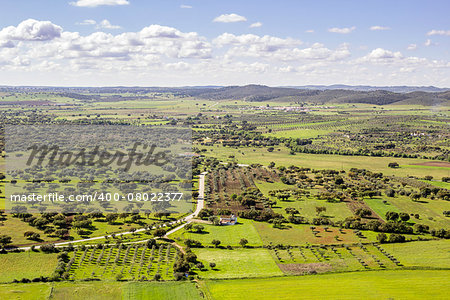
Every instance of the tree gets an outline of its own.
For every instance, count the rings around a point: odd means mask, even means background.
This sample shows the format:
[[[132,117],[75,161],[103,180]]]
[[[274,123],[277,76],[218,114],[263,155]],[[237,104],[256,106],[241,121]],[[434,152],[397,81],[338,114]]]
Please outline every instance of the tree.
[[[185,230],[190,231],[192,229],[193,225],[192,223],[187,223],[184,227]]]
[[[385,217],[386,215],[386,220],[391,221],[395,221],[399,218],[399,214],[396,212],[388,211],[387,213],[386,211]]]
[[[194,224],[193,229],[198,233],[199,233],[203,232],[204,228],[204,226],[199,224],[195,225]]]
[[[212,262],[210,262],[209,265],[211,268],[212,269],[214,269],[216,267],[216,263]]]
[[[244,249],[248,243],[248,240],[244,238],[242,238],[239,243]]]
[[[427,225],[425,225],[417,223],[417,224],[414,225],[414,230],[415,228],[416,233],[424,233],[428,232],[429,228],[429,226]]]
[[[166,230],[163,228],[157,228],[154,233],[154,236],[158,237],[162,237],[166,234]]]
[[[283,220],[280,218],[277,218],[273,219],[273,227],[276,228],[281,228],[283,223]]]
[[[197,257],[195,253],[191,252],[187,252],[185,258],[187,262],[192,263],[196,263],[197,261]]]
[[[370,216],[372,213],[370,209],[364,208],[358,208],[355,212],[356,215],[362,218],[364,218]]]
[[[10,236],[6,235],[0,235],[0,245],[4,247],[7,245],[12,243],[12,238]]]
[[[147,242],[147,248],[151,249],[154,245],[156,248],[157,244],[157,243],[155,239],[149,239]]]
[[[316,214],[319,215],[323,212],[327,211],[326,210],[326,207],[315,207],[316,211]]]
[[[157,212],[156,214],[155,212],[155,217],[160,219],[161,220],[164,215],[162,212]]]
[[[288,207],[289,208],[285,208],[285,212],[288,214],[290,214],[292,216],[296,214],[299,214],[299,212],[296,208]]]
[[[395,195],[395,191],[392,189],[387,189],[386,192],[386,196],[389,197],[394,197]]]
[[[413,201],[415,202],[420,200],[421,196],[421,194],[417,193],[412,193],[410,196],[412,200]]]
[[[221,241],[219,240],[214,239],[214,241],[213,239],[211,243],[215,246],[216,249],[221,243]]]
[[[190,248],[198,248],[202,247],[202,246],[201,242],[196,240],[190,239],[186,239],[185,242],[186,246]]]
[[[387,235],[384,233],[380,233],[377,235],[377,239],[379,243],[385,243],[387,240]]]
[[[108,223],[109,224],[113,224],[114,222],[118,217],[118,215],[114,213],[110,213],[112,214],[107,214],[105,218],[105,219]]]
[[[388,164],[388,167],[391,168],[399,168],[399,164],[396,162],[392,162]]]
[[[389,242],[394,243],[398,243],[405,242],[405,236],[399,234],[393,233],[392,233],[389,238]]]
[[[399,218],[403,221],[405,222],[409,220],[410,218],[409,214],[407,213],[402,212],[402,213],[399,214]]]

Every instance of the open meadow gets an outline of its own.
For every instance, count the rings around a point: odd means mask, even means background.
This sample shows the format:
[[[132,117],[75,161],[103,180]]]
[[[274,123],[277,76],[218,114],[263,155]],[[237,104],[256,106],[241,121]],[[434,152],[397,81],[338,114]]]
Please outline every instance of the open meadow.
[[[261,279],[219,280],[206,282],[207,289],[213,299],[222,299],[222,295],[227,295],[227,299],[326,299],[378,299],[383,298],[416,299],[442,299],[446,298],[449,270],[438,271],[406,270],[404,271],[381,271],[318,275],[313,276],[292,277]]]

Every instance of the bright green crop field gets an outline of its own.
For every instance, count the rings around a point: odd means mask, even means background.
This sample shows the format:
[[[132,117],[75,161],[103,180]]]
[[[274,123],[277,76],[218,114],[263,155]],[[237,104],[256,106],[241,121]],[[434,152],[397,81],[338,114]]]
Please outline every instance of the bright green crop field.
[[[219,249],[196,249],[195,252],[201,262],[203,262],[207,269],[207,271],[202,271],[198,273],[201,278],[242,278],[268,276],[279,276],[283,275],[282,271],[279,269],[268,250],[264,249],[235,249],[231,250]],[[216,263],[216,267],[212,270],[208,265],[212,262]]]
[[[407,267],[437,268],[445,268],[450,269],[450,240],[436,240],[434,241],[430,241],[412,242],[400,244],[383,244],[381,247],[393,255]]]
[[[234,160],[240,163],[247,164],[258,163],[267,166],[271,161],[276,162],[277,166],[286,166],[295,165],[301,167],[309,167],[315,169],[323,169],[348,170],[351,168],[369,169],[374,172],[381,172],[386,175],[393,175],[402,177],[413,176],[422,177],[426,174],[438,178],[449,176],[450,168],[446,167],[439,167],[416,165],[425,162],[429,162],[428,160],[405,158],[357,156],[348,156],[321,154],[312,154],[298,153],[294,155],[290,155],[288,149],[284,147],[276,147],[272,153],[263,148],[253,148],[237,149],[216,145],[214,146],[202,146],[199,148],[208,150],[204,155],[215,157],[224,161],[233,161],[228,156],[234,156]],[[388,167],[389,162],[397,162],[401,167],[394,169]]]
[[[261,246],[262,242],[257,231],[254,226],[253,221],[240,218],[239,217],[237,225],[227,226],[217,226],[205,224],[202,224],[205,228],[202,233],[189,232],[183,229],[176,232],[169,237],[174,238],[191,239],[199,241],[204,245],[212,245],[211,240],[218,240],[221,242],[220,246],[239,246],[239,243],[242,238],[246,238],[248,241],[250,246]]]
[[[23,278],[31,279],[42,276],[50,276],[56,267],[57,263],[57,254],[45,254],[41,252],[33,252],[29,251],[24,253],[16,253],[0,254],[0,282],[4,283],[13,281],[15,279],[19,280]]]
[[[190,299],[194,300],[199,299],[203,299],[199,290],[190,282],[148,282],[144,283],[136,282],[63,282],[59,283],[37,283],[0,285],[0,299],[20,299],[24,300],[47,299],[64,300],[62,299],[99,300],[106,299],[110,300],[129,299],[171,299],[175,300]]]
[[[432,271],[412,270],[400,271],[380,271],[331,274],[311,276],[257,279],[249,279],[208,281],[206,285],[212,299],[224,299],[222,295],[226,295],[226,299],[443,299],[448,297],[448,279],[450,271],[446,270]]]

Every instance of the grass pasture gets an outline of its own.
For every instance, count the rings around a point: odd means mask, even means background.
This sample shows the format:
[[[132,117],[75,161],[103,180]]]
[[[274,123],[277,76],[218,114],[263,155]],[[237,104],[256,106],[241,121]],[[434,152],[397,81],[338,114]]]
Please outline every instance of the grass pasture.
[[[385,216],[388,211],[398,212],[402,212],[402,211],[398,209],[395,205],[391,204],[389,200],[391,198],[385,199],[383,199],[379,197],[370,198],[366,197],[365,196],[364,201],[378,216],[385,220]],[[387,204],[383,203],[383,200],[387,200]]]
[[[250,246],[261,246],[262,242],[257,231],[254,226],[253,221],[240,218],[239,217],[237,225],[227,226],[217,226],[206,224],[202,224],[205,228],[202,233],[189,232],[185,230],[179,230],[169,237],[174,238],[191,239],[199,241],[204,245],[212,245],[211,241],[215,239],[221,241],[221,246],[239,246],[239,243],[242,238],[246,238],[248,241]]]
[[[124,285],[122,289],[122,299],[143,299],[141,300],[150,299],[171,299],[178,300],[187,299],[191,300],[203,299],[199,292],[193,284],[189,282],[170,282],[160,283],[154,282],[148,283],[133,282]]]
[[[434,270],[430,271],[414,270],[397,270],[395,271],[382,271],[329,274],[310,276],[276,278],[258,279],[247,279],[219,281],[208,281],[205,286],[213,299],[223,299],[223,294],[228,299],[442,299],[447,298],[449,270]]]
[[[171,299],[175,300],[182,299],[203,299],[200,295],[200,291],[190,282],[147,282],[143,283],[139,282],[82,282],[78,281],[76,282],[40,283],[18,284],[0,284],[0,299],[12,299],[33,300],[48,299],[61,300],[66,299],[83,300],[90,299],[94,300],[137,299]]]
[[[280,244],[298,246],[298,245],[313,244],[348,244],[360,242],[370,242],[375,241],[375,234],[367,231],[362,231],[365,238],[362,239],[355,235],[351,229],[343,229],[340,231],[334,227],[329,227],[327,231],[324,230],[324,226],[316,226],[314,230],[318,232],[315,236],[310,228],[311,225],[303,225],[289,224],[289,226],[282,229],[275,228],[270,224],[263,222],[255,222],[254,224],[259,233],[264,244],[267,245],[271,243],[275,245]],[[337,235],[338,239],[335,238]]]
[[[57,238],[52,238],[47,236],[43,231],[31,226],[20,219],[19,218],[15,218],[10,215],[6,215],[6,220],[0,222],[1,226],[0,227],[0,234],[5,234],[11,236],[13,245],[21,245],[34,244],[37,242],[26,239],[23,235],[25,231],[30,231],[35,232],[40,234],[41,239],[44,241],[54,241],[59,239]]]
[[[397,244],[383,244],[381,247],[401,261],[405,266],[409,267],[432,268],[445,268],[450,269],[450,240],[434,240],[432,241],[422,241]]]
[[[302,216],[308,216],[309,220],[316,216],[316,210],[315,210],[317,206],[323,206],[327,208],[325,215],[329,217],[334,221],[343,220],[354,215],[345,202],[334,203],[328,202],[324,200],[318,200],[314,198],[307,198],[303,197],[302,199],[298,201],[290,199],[287,201],[281,201],[277,200],[277,204],[273,208],[275,212],[280,213],[286,215],[285,208],[290,207],[297,208]],[[267,196],[270,190],[283,189],[291,189],[294,187],[287,185],[278,182],[274,183],[260,182],[255,182],[258,188]]]
[[[50,276],[56,267],[57,263],[57,254],[46,254],[39,252],[34,252],[28,251],[24,253],[16,253],[0,254],[0,264],[1,268],[0,277],[0,282],[4,283],[13,281],[15,279],[19,280],[23,278],[31,279],[42,276]]]
[[[51,285],[46,283],[34,283],[30,284],[0,284],[0,299],[6,299],[10,300],[10,299],[33,300],[44,300],[49,299],[50,294],[51,296],[52,289]],[[59,299],[64,299],[63,297]]]
[[[271,161],[276,162],[276,166],[287,166],[294,165],[304,167],[309,167],[315,169],[323,169],[348,170],[352,168],[369,169],[374,172],[381,172],[386,175],[393,175],[401,177],[415,176],[421,178],[425,175],[430,175],[435,178],[439,178],[449,176],[450,168],[427,166],[419,166],[415,164],[429,162],[428,160],[408,158],[386,157],[356,156],[348,156],[324,154],[314,154],[296,153],[294,156],[289,154],[290,150],[285,147],[276,147],[272,153],[263,148],[250,147],[245,149],[237,149],[229,147],[224,147],[220,145],[214,146],[201,146],[200,149],[207,149],[204,155],[215,157],[224,161],[236,161],[243,164],[249,164],[258,163],[267,166]],[[394,169],[388,167],[389,162],[397,162],[401,167]],[[228,157],[234,156],[233,160]]]
[[[203,262],[207,269],[207,271],[202,271],[198,273],[201,278],[243,278],[267,276],[279,276],[283,275],[282,271],[279,269],[268,250],[264,249],[236,249],[230,250],[201,248],[194,251],[201,262]],[[216,267],[212,270],[208,265],[212,262],[216,263]]]
[[[50,299],[81,299],[79,300],[88,299],[95,299],[93,300],[108,299],[114,300],[122,299],[122,290],[125,283],[117,282],[65,282],[53,284],[52,293]]]
[[[448,228],[450,225],[450,218],[444,216],[442,211],[450,210],[450,202],[448,201],[437,199],[433,200],[426,198],[424,198],[419,201],[413,202],[409,197],[403,196],[396,197],[388,198],[389,203],[391,203],[399,209],[400,211],[409,213],[410,214],[419,214],[420,218],[419,220],[412,218],[412,221],[430,226],[430,228]]]

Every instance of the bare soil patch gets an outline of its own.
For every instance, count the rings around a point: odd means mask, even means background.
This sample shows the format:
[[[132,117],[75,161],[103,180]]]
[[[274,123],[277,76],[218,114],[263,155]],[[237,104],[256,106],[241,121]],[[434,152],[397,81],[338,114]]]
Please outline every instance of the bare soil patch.
[[[446,167],[450,168],[450,164],[449,162],[439,161],[430,161],[432,162],[427,162],[415,164],[414,165],[426,166],[439,167]]]
[[[314,272],[319,273],[323,273],[328,272],[332,270],[332,266],[330,264],[324,263],[309,263],[307,264],[278,264],[279,268],[286,274],[293,275],[298,275],[314,273]]]

